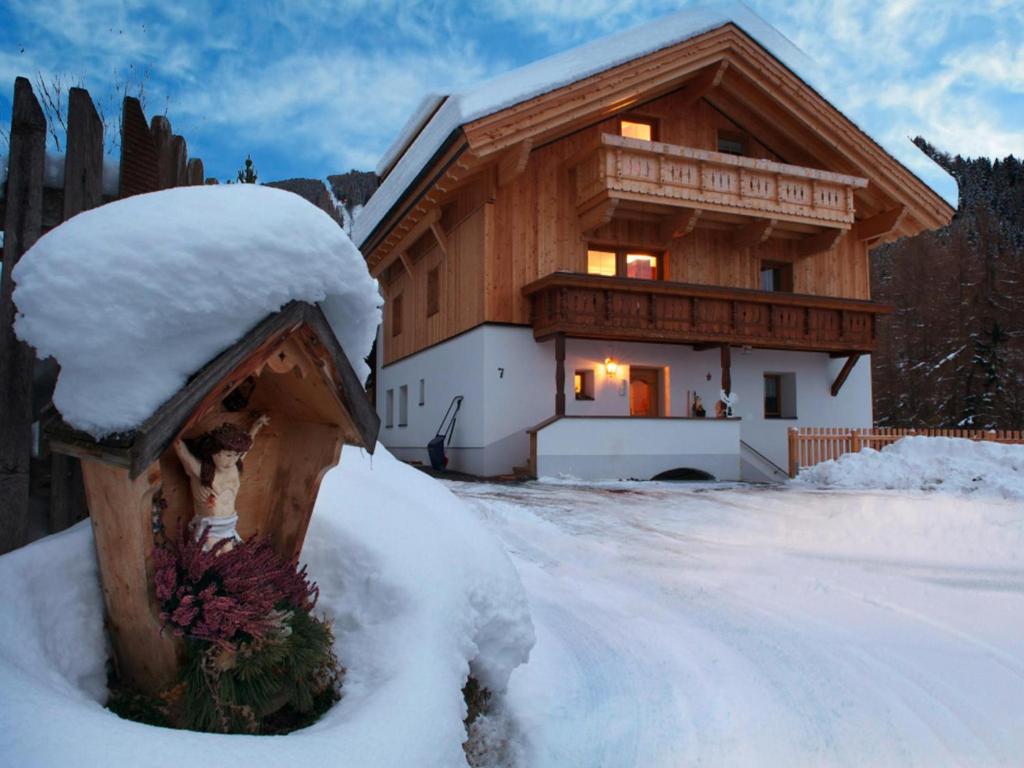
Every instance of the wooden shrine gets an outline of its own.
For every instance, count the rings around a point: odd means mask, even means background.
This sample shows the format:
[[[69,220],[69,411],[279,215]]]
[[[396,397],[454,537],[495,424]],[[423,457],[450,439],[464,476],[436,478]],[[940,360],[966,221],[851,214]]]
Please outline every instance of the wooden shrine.
[[[294,301],[258,324],[243,338],[200,369],[187,384],[135,430],[98,440],[70,428],[54,415],[47,427],[53,451],[81,458],[88,506],[94,532],[110,635],[119,678],[139,692],[156,694],[177,679],[182,647],[170,632],[162,632],[154,590],[152,552],[157,531],[175,537],[194,515],[189,479],[173,447],[174,440],[195,438],[227,422],[247,430],[259,414],[270,419],[245,457],[244,478],[235,502],[238,534],[244,539],[257,535],[268,537],[279,555],[290,559],[299,556],[322,478],[339,461],[342,444],[358,445],[373,453],[380,424],[356,375],[319,307]]]

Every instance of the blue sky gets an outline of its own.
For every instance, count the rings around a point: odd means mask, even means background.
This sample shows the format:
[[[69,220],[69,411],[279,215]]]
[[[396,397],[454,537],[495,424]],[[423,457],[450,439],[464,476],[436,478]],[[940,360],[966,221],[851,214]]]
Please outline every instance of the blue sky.
[[[230,178],[251,152],[263,181],[300,176],[319,177],[353,168],[371,170],[423,95],[471,83],[612,32],[695,4],[657,0],[495,0],[491,2],[308,1],[231,3],[82,0],[6,0],[0,7],[0,124],[8,125],[13,78],[20,74],[82,82],[100,103],[114,104],[114,83],[145,84],[147,115],[165,113],[212,176]],[[773,2],[753,0],[747,5],[783,33],[816,63],[826,96],[951,201],[956,186],[908,142],[917,133],[952,153],[998,157],[1024,154],[1024,0],[900,0],[893,2],[858,0]]]

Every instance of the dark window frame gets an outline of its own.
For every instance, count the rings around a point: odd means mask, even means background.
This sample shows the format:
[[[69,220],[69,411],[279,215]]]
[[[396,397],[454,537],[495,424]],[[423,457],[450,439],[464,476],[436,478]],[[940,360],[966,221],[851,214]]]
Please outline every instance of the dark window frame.
[[[716,151],[723,154],[727,154],[735,156],[749,156],[750,148],[750,144],[749,137],[744,132],[725,129],[718,129],[716,137]],[[722,142],[733,142],[739,146],[740,151],[722,148]]]
[[[782,384],[783,376],[780,374],[763,373],[764,385],[764,419],[778,419],[782,418]],[[768,381],[773,380],[775,384],[775,411],[769,411]]]
[[[403,294],[398,292],[391,301],[391,336],[396,337],[402,334]]]
[[[759,278],[766,271],[771,271],[777,273],[772,282],[777,286],[770,289],[764,289],[762,280],[759,280],[759,288],[762,290],[769,290],[773,292],[781,292],[790,293],[794,292],[794,275],[793,264],[789,262],[768,260],[760,260]]]
[[[426,289],[426,315],[428,318],[440,312],[440,266],[435,266],[427,272]]]
[[[385,391],[385,428],[393,428],[394,424],[394,388],[390,388]]]

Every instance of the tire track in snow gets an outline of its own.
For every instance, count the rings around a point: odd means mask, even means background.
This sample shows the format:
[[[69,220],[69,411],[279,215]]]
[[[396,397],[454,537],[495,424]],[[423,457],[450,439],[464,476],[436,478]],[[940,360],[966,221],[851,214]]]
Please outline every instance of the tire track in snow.
[[[768,491],[667,489],[613,493],[607,489],[541,485],[493,486],[452,484],[505,541],[524,578],[539,633],[532,663],[515,673],[509,697],[534,745],[530,766],[822,765],[955,765],[967,753],[980,765],[1010,764],[1008,755],[1024,752],[1024,737],[1005,734],[1006,713],[991,712],[978,692],[929,681],[909,665],[916,651],[903,635],[937,646],[936,654],[953,662],[965,655],[979,674],[991,675],[997,652],[1016,674],[1018,659],[969,630],[901,604],[899,592],[913,577],[868,565],[863,552],[811,554],[770,536],[791,526],[821,526],[834,550],[837,529],[827,529],[832,513],[815,514],[826,495]],[[928,596],[948,597],[941,584],[932,584]],[[1024,694],[1006,695],[1024,711]],[[997,726],[983,722],[985,714],[1003,719]],[[961,571],[934,566],[937,576]],[[805,544],[809,534],[801,528],[796,540]],[[841,504],[854,506],[857,498],[847,495]]]

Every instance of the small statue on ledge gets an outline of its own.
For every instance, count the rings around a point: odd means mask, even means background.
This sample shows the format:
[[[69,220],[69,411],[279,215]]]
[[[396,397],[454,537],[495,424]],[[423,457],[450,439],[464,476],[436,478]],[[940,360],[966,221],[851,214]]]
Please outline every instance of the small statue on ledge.
[[[197,457],[180,438],[174,441],[174,448],[189,478],[195,514],[189,526],[198,540],[205,534],[208,538],[203,549],[209,549],[221,540],[228,540],[223,549],[231,549],[234,541],[241,541],[236,530],[238,518],[235,503],[240,487],[240,473],[243,467],[242,459],[251,448],[258,431],[270,422],[269,416],[260,414],[248,432],[228,422],[199,437],[194,444]]]
[[[692,410],[692,416],[695,417],[702,418],[706,416],[706,412],[701,400],[700,396],[695,394],[691,410]]]

